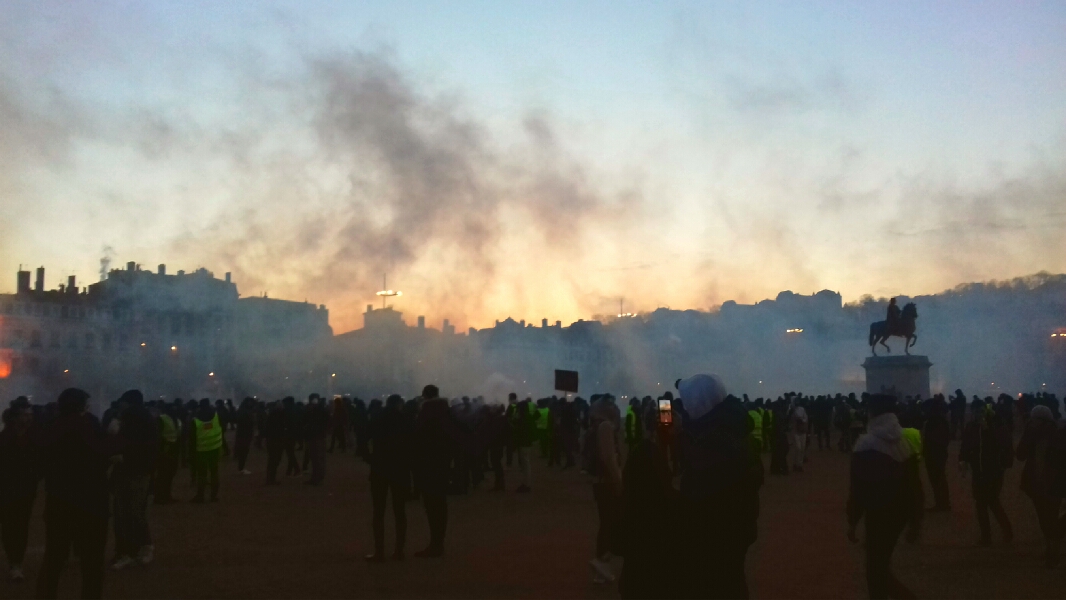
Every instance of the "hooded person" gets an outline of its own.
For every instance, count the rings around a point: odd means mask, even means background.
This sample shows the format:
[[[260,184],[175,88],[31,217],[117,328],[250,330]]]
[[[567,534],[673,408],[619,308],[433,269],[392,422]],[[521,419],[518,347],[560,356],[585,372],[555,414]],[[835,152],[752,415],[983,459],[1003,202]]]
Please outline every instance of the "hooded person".
[[[740,400],[728,396],[724,385],[717,375],[700,374],[678,382],[677,386],[686,414],[679,440],[682,460],[678,514],[680,521],[677,549],[679,569],[677,596],[683,598],[748,598],[748,588],[744,571],[746,552],[757,536],[757,521],[759,513],[759,492],[763,479],[762,462],[751,443],[752,424]]]
[[[915,468],[910,468],[914,450],[904,437],[895,409],[896,401],[894,396],[877,394],[870,397],[868,404],[869,420],[867,433],[858,439],[853,449],[850,471],[850,490],[847,504],[848,538],[857,543],[856,528],[860,521],[865,520],[866,574],[870,598],[914,598],[913,594],[891,572],[891,556],[900,535],[909,524],[916,533],[924,508],[921,504],[919,471]]]

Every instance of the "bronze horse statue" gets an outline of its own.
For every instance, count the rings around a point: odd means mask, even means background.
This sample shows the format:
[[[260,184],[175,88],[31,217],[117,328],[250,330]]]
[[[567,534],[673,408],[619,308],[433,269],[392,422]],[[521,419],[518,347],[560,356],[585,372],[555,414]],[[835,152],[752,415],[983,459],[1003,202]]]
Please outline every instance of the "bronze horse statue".
[[[903,307],[899,320],[890,329],[887,321],[880,321],[870,324],[869,343],[873,355],[876,356],[876,344],[880,343],[891,353],[890,347],[885,343],[891,335],[906,338],[905,353],[909,355],[909,348],[913,346],[917,339],[915,322],[918,317],[915,304],[910,302]]]

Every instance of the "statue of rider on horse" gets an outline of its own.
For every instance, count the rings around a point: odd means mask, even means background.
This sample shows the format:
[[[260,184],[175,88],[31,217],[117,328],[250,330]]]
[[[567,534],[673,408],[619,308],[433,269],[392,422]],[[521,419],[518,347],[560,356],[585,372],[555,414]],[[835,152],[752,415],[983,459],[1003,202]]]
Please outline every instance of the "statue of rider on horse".
[[[905,338],[905,353],[909,355],[909,348],[913,346],[917,339],[915,322],[918,316],[915,303],[907,303],[901,311],[896,302],[896,298],[892,298],[889,304],[885,321],[873,322],[870,327],[869,342],[872,353],[876,356],[876,344],[880,343],[891,353],[890,347],[885,343],[889,337],[896,336]]]

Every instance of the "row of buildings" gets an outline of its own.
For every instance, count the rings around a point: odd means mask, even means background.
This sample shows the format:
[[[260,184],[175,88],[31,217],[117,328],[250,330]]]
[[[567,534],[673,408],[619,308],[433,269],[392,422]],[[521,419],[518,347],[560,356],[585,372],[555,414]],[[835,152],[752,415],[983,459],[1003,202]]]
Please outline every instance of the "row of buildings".
[[[607,390],[621,396],[655,394],[671,389],[673,380],[698,372],[719,372],[732,389],[758,398],[797,389],[812,393],[862,391],[865,379],[860,364],[869,351],[867,333],[870,322],[884,318],[885,301],[870,298],[846,306],[839,294],[826,290],[808,296],[788,292],[750,306],[729,302],[712,311],[658,309],[650,313],[563,324],[542,319],[539,324],[508,318],[489,328],[459,332],[445,319],[440,329],[427,327],[423,316],[409,325],[395,308],[366,306],[363,328],[334,336],[325,306],[260,297],[241,297],[228,272],[221,280],[205,269],[168,274],[163,264],[153,272],[132,262],[81,290],[73,277],[55,289],[45,290],[45,270],[18,272],[16,293],[0,295],[0,393],[9,398],[22,393],[46,400],[68,385],[83,387],[101,402],[135,386],[153,397],[303,396],[311,392],[373,397],[395,392],[413,396],[425,382],[436,382],[448,395],[481,395],[502,400],[510,390],[533,397],[551,394],[555,368],[579,371],[582,393]],[[953,391],[957,386],[978,393],[1066,389],[1066,276],[1039,275],[1002,284],[976,284],[917,299],[919,344],[913,351],[931,357],[934,390]]]

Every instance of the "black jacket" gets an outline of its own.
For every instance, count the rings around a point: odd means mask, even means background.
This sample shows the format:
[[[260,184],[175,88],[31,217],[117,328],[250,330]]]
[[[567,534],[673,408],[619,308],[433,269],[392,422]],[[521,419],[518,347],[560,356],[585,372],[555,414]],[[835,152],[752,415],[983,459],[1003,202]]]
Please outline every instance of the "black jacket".
[[[369,421],[367,429],[371,450],[368,461],[370,465],[370,476],[384,476],[397,483],[406,483],[409,477],[413,447],[413,425],[407,415],[395,408],[385,408],[373,419]]]
[[[97,419],[89,414],[61,415],[43,432],[41,466],[46,492],[45,516],[56,515],[70,511],[89,516],[107,519],[109,511],[107,473],[111,457],[119,452],[118,440],[106,437]]]
[[[451,462],[457,451],[460,437],[457,424],[455,423],[446,401],[442,399],[432,399],[423,402],[415,422],[413,466],[420,490],[432,494],[443,494],[447,492],[451,469]]]
[[[871,531],[872,526],[901,529],[909,523],[915,526],[920,523],[923,510],[919,469],[914,468],[915,463],[912,449],[902,437],[901,429],[895,414],[885,414],[871,419],[868,425],[868,433],[861,437],[856,444],[851,459],[849,495],[847,506],[848,524],[854,527],[865,517],[867,521],[867,532]]]

